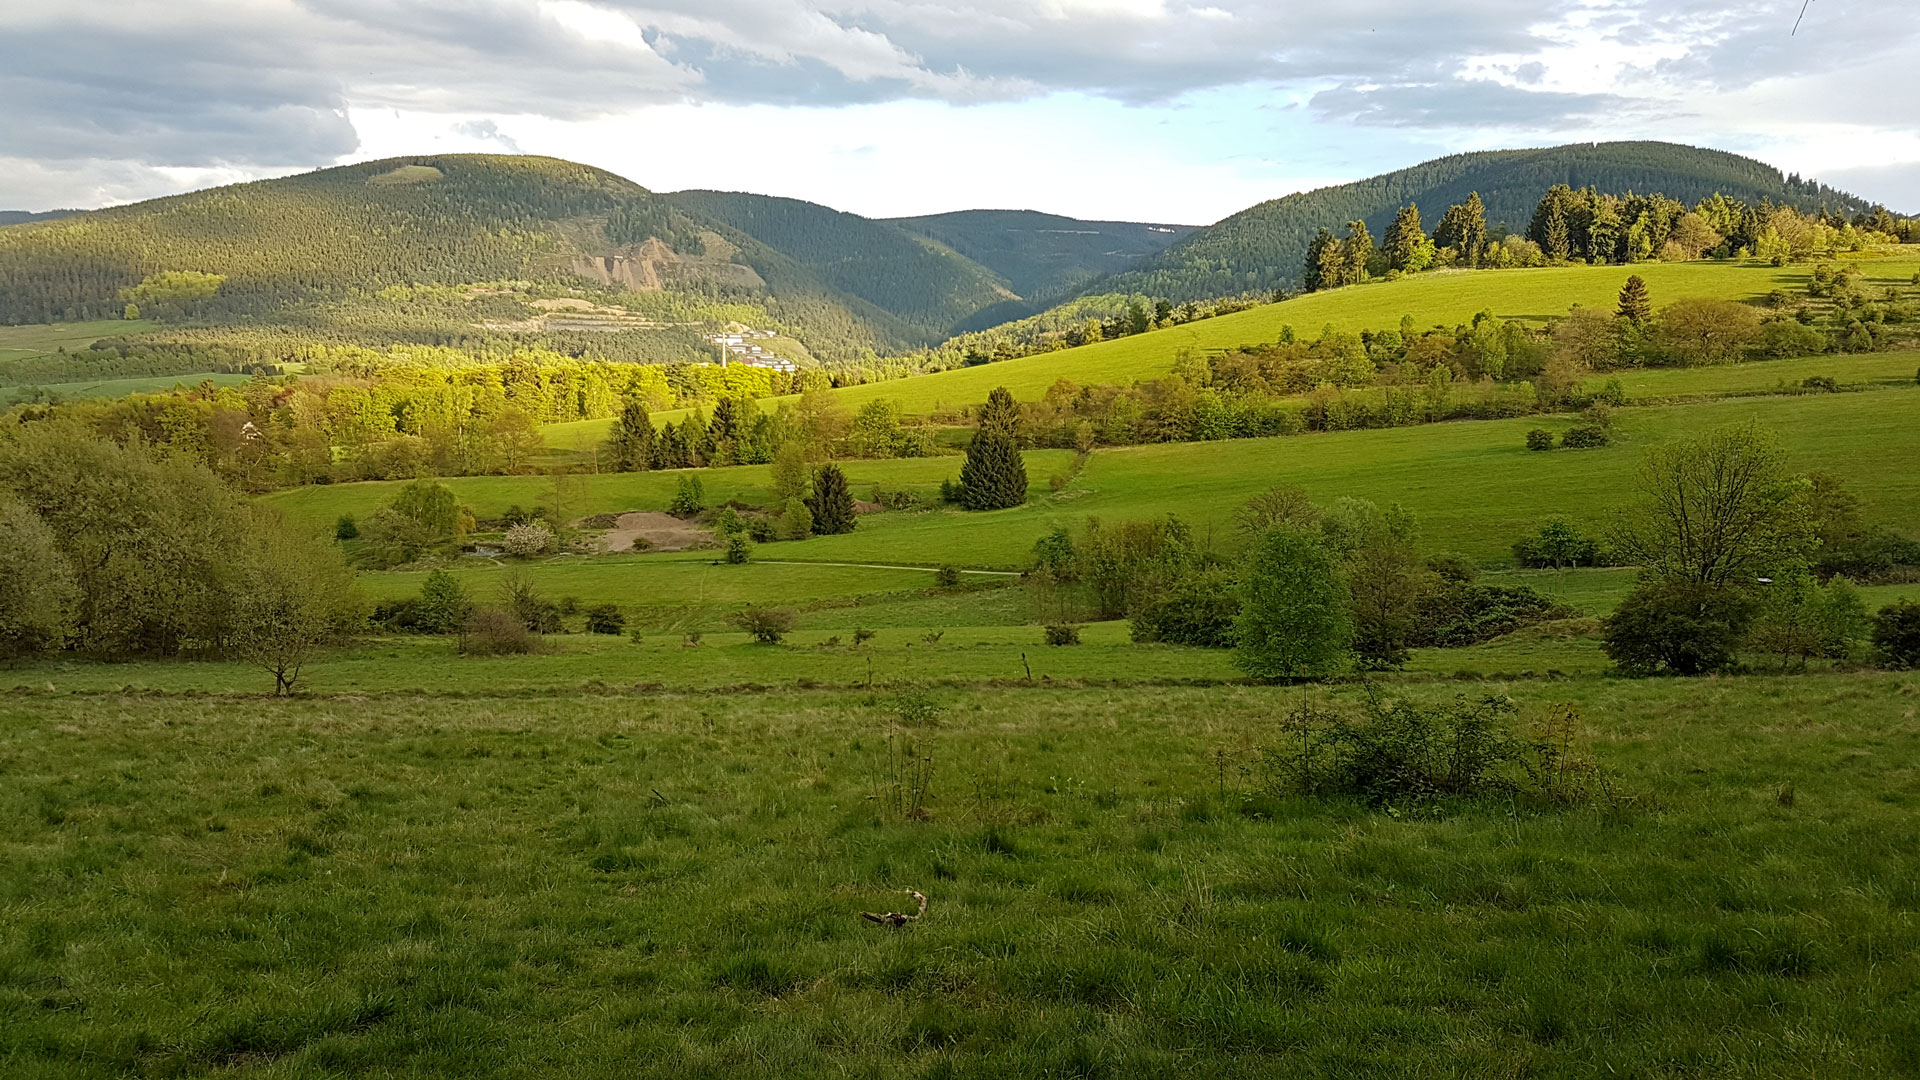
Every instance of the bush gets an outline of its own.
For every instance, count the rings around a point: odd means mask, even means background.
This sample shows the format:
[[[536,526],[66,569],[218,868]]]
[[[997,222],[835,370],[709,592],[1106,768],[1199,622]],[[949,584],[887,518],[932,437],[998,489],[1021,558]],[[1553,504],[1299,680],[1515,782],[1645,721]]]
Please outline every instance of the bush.
[[[589,633],[604,635],[619,635],[625,631],[625,619],[615,604],[601,604],[588,609],[586,616],[586,627]]]
[[[857,646],[862,645],[874,639],[877,632],[863,628],[856,628],[852,636],[853,644]]]
[[[1356,800],[1374,807],[1418,806],[1443,800],[1510,799],[1517,797],[1553,804],[1581,801],[1589,795],[1598,771],[1573,753],[1578,717],[1569,707],[1558,710],[1530,737],[1518,732],[1517,709],[1510,698],[1490,696],[1474,701],[1462,697],[1449,704],[1424,705],[1410,701],[1388,701],[1368,696],[1357,719],[1302,703],[1284,718],[1282,743],[1261,749],[1261,763],[1268,773],[1268,786],[1280,795]]]
[[[1131,620],[1131,638],[1136,642],[1158,642],[1210,648],[1231,648],[1235,642],[1235,623],[1240,613],[1241,602],[1237,583],[1230,572],[1222,569],[1208,569],[1184,576],[1171,586],[1142,604]]]
[[[1632,591],[1605,624],[1605,651],[1622,670],[1638,675],[1663,671],[1686,676],[1731,669],[1754,613],[1750,599],[1730,589],[1683,582],[1642,584]]]
[[[335,539],[343,541],[356,539],[360,536],[355,515],[351,513],[347,513],[340,516],[337,520],[334,533]]]
[[[530,653],[534,651],[535,641],[527,626],[515,615],[496,609],[478,609],[469,616],[462,633],[459,647],[461,652],[470,655],[486,656]]]
[[[503,536],[502,549],[509,555],[520,557],[529,557],[547,552],[553,544],[554,534],[544,523],[537,521],[528,521],[508,527]]]
[[[746,534],[736,532],[728,535],[726,545],[724,557],[725,563],[732,565],[742,565],[748,563],[751,557],[752,545]]]
[[[1480,644],[1538,623],[1574,617],[1574,611],[1526,586],[1475,585],[1470,582],[1454,582],[1423,597],[1417,612],[1415,626],[1407,642],[1413,646],[1449,648]]]
[[[1803,380],[1801,385],[1803,389],[1819,391],[1830,393],[1836,393],[1840,391],[1840,386],[1834,378],[1827,376],[1809,376]]]
[[[1469,584],[1476,580],[1478,575],[1477,565],[1471,557],[1455,552],[1438,552],[1427,557],[1426,564],[1428,569],[1449,584]]]
[[[501,580],[502,607],[520,622],[528,631],[543,634],[561,632],[563,628],[558,606],[540,597],[531,579],[516,569],[511,571]]]
[[[764,644],[778,644],[793,627],[798,617],[792,609],[750,606],[733,615],[731,621],[742,630],[749,633],[757,642]]]
[[[1526,435],[1526,448],[1531,451],[1551,451],[1555,445],[1555,438],[1552,432],[1545,429],[1536,428],[1528,431]]]
[[[890,489],[875,487],[870,494],[870,501],[888,510],[908,510],[920,508],[923,504],[922,498],[910,489]]]
[[[1569,429],[1562,438],[1561,445],[1569,449],[1582,449],[1604,447],[1610,444],[1611,438],[1609,431],[1604,427],[1594,424],[1583,424]]]
[[[1073,624],[1052,624],[1044,627],[1044,639],[1046,644],[1050,646],[1072,646],[1080,644],[1080,627]]]
[[[1601,565],[1603,558],[1599,540],[1583,535],[1573,524],[1557,519],[1547,523],[1535,534],[1516,541],[1511,548],[1516,560],[1522,567],[1556,569],[1572,567]]]
[[[935,573],[934,585],[938,588],[948,589],[957,587],[960,583],[961,577],[959,570],[950,564],[939,566]]]
[[[1894,668],[1920,668],[1920,603],[1908,600],[1888,605],[1880,609],[1873,619],[1872,641],[1883,663]]]
[[[805,540],[813,535],[813,516],[805,502],[797,498],[787,500],[776,525],[776,536],[782,540]]]
[[[705,499],[703,485],[697,476],[686,474],[679,478],[675,495],[670,504],[669,511],[673,515],[688,518],[696,516],[704,509]]]

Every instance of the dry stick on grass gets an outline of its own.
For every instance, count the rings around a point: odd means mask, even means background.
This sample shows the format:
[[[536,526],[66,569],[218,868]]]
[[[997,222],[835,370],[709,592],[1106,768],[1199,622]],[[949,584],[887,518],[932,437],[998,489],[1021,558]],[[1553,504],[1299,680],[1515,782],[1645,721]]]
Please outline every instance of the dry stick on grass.
[[[918,902],[918,911],[915,915],[899,912],[876,913],[872,912],[861,912],[861,918],[887,927],[898,928],[919,920],[924,916],[928,908],[928,898],[917,890],[910,889],[906,892]]]

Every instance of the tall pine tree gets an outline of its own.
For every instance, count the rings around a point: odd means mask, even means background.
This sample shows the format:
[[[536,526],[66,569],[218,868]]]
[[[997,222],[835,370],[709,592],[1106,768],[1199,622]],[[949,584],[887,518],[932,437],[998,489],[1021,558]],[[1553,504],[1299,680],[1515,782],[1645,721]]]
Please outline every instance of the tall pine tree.
[[[608,451],[615,469],[622,472],[647,470],[655,467],[657,434],[645,404],[637,398],[630,398],[624,405],[611,430],[608,443]]]
[[[1433,239],[1437,245],[1454,249],[1458,264],[1474,267],[1479,267],[1487,235],[1487,228],[1484,205],[1477,192],[1473,192],[1466,203],[1451,206],[1435,230]]]
[[[1373,259],[1375,251],[1374,239],[1364,221],[1356,220],[1348,222],[1346,237],[1341,244],[1342,251],[1343,278],[1346,283],[1354,284],[1363,283],[1369,279],[1369,264]]]
[[[829,535],[853,532],[857,523],[855,504],[846,478],[839,466],[830,463],[821,466],[815,473],[812,495],[804,501],[812,516],[812,530],[817,535]]]
[[[1652,306],[1650,292],[1645,282],[1639,275],[1635,274],[1628,277],[1618,296],[1618,315],[1625,319],[1637,328],[1644,327],[1652,315]]]
[[[1410,203],[1401,208],[1383,238],[1389,269],[1405,271],[1417,256],[1426,239],[1417,205]]]
[[[1339,284],[1337,268],[1332,280],[1328,280],[1328,267],[1338,267],[1338,242],[1328,229],[1321,228],[1309,243],[1301,272],[1302,289],[1308,292],[1334,287]]]
[[[969,510],[1001,509],[1025,504],[1029,479],[1015,438],[1021,410],[1004,386],[994,389],[980,412],[980,424],[967,448],[967,457],[960,474],[960,505]]]

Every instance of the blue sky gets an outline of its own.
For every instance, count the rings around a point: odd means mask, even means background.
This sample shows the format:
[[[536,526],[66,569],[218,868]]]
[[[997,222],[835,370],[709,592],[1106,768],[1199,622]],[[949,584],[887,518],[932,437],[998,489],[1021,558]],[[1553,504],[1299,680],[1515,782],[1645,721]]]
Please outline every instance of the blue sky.
[[[801,197],[876,217],[976,207],[1032,208],[1084,217],[1207,223],[1255,202],[1464,150],[1621,138],[1661,138],[1741,152],[1920,213],[1920,109],[1909,58],[1920,53],[1920,11],[1905,0],[1812,0],[1796,34],[1802,0],[1509,0],[1286,2],[1239,0],[170,0],[169,4],[13,0],[0,17],[0,208],[89,207],[373,157],[466,150],[542,152],[603,166],[660,191],[702,186]]]

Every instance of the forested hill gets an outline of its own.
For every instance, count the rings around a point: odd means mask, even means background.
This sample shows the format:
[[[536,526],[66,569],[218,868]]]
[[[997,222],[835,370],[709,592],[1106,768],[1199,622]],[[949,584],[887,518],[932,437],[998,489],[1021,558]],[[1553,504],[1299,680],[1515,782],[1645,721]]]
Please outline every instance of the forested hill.
[[[1753,204],[1765,199],[1807,210],[1826,208],[1851,214],[1871,208],[1864,200],[1809,181],[1786,177],[1770,165],[1736,154],[1660,142],[1617,142],[1452,155],[1368,179],[1264,202],[1196,232],[1137,267],[1084,286],[1084,293],[1143,293],[1179,302],[1296,286],[1308,245],[1318,229],[1340,230],[1348,221],[1363,220],[1376,235],[1384,231],[1401,205],[1416,203],[1429,229],[1446,209],[1477,191],[1485,204],[1488,223],[1524,231],[1541,196],[1553,185],[1592,186],[1606,192],[1659,193],[1690,204],[1717,193]]]
[[[661,196],[665,201],[695,217],[721,222],[791,260],[832,289],[867,302],[895,317],[908,335],[927,343],[945,338],[955,326],[981,310],[1018,297],[1001,276],[929,237],[883,222],[799,200],[746,193],[691,190]]]
[[[997,273],[1022,297],[1032,301],[1058,298],[1092,278],[1129,269],[1140,260],[1159,253],[1194,230],[1195,226],[1082,220],[1026,210],[968,210],[935,215],[889,219],[890,223],[933,239]]]

